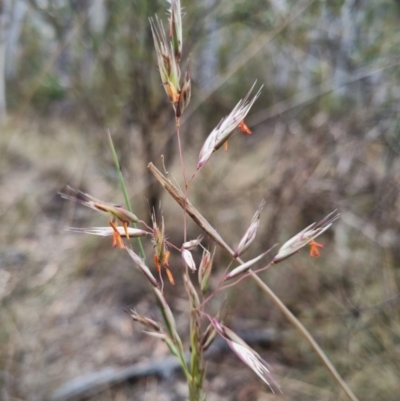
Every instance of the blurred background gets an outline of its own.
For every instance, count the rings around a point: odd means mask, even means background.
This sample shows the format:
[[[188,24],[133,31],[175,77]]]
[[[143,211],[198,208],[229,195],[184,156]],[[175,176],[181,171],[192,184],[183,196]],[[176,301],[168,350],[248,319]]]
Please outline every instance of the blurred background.
[[[194,171],[202,144],[209,133],[256,81],[265,88],[246,119],[253,135],[234,134],[225,153],[221,148],[189,187],[189,198],[233,248],[239,242],[262,198],[266,199],[257,240],[245,255],[248,260],[277,242],[282,243],[304,228],[338,208],[342,217],[319,241],[325,243],[321,258],[309,258],[305,250],[260,275],[306,326],[361,401],[398,401],[400,396],[400,161],[399,106],[400,94],[400,2],[396,0],[268,0],[206,0],[194,2],[184,1],[184,67],[189,62],[192,75],[192,101],[182,120],[183,151],[188,175]],[[66,233],[64,227],[106,225],[108,221],[90,210],[61,200],[57,194],[67,183],[101,199],[118,203],[123,201],[106,135],[111,130],[135,214],[149,222],[152,208],[163,211],[168,239],[179,247],[183,237],[182,212],[147,171],[149,161],[166,170],[177,185],[182,185],[173,115],[160,81],[148,18],[157,13],[167,28],[166,0],[0,0],[0,303],[0,400],[46,400],[66,382],[103,369],[125,367],[169,354],[165,346],[142,333],[142,328],[132,323],[127,311],[131,308],[157,320],[159,316],[147,284],[124,252],[111,248],[111,240]],[[210,359],[207,389],[210,400],[341,400],[345,399],[306,342],[249,279],[216,298],[209,308],[213,313],[225,302],[226,324],[236,330],[255,332],[267,329],[274,333],[268,347],[254,346],[270,364],[285,394],[273,397],[265,385],[230,353]],[[153,376],[105,387],[89,400],[184,400],[185,384],[180,373],[162,381]],[[167,297],[176,314],[178,327],[184,338],[188,328],[187,301],[179,275],[181,260],[173,251],[170,265],[178,284],[166,288]],[[230,260],[222,251],[217,251],[213,279],[214,286]],[[194,238],[201,231],[188,221],[188,236]],[[152,259],[152,243],[145,242],[148,264]]]

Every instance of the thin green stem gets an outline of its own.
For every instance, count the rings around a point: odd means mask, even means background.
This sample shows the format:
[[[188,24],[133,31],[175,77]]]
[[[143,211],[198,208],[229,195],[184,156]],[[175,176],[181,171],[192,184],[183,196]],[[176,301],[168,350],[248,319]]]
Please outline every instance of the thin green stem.
[[[133,214],[132,210],[127,191],[121,168],[119,162],[117,154],[115,149],[110,131],[110,130],[107,131],[108,135],[109,143],[112,154],[117,171],[119,181],[124,198],[127,209]],[[142,259],[145,260],[145,254],[143,246],[140,238],[138,236],[137,241],[138,245]],[[134,222],[133,225],[135,229],[137,226]]]

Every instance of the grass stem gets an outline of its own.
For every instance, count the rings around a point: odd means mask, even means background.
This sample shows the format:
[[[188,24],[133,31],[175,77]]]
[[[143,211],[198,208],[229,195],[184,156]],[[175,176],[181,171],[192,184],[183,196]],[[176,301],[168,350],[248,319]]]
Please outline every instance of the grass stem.
[[[117,171],[118,174],[118,178],[124,198],[127,209],[132,213],[133,213],[129,199],[124,179],[122,173],[122,172],[113,142],[110,130],[107,131],[109,142],[109,143],[112,154]],[[145,259],[145,254],[143,246],[140,238],[137,238],[137,241],[141,256],[144,261]],[[135,229],[137,226],[134,222],[133,225]]]

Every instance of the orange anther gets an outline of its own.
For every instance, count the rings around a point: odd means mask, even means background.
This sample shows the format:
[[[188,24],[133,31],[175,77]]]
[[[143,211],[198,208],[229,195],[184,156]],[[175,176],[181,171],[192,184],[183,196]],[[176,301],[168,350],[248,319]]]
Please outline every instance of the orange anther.
[[[164,255],[163,261],[163,265],[165,266],[169,266],[169,263],[170,251],[166,251]]]
[[[113,236],[113,240],[112,247],[114,247],[114,248],[118,245],[120,249],[125,249],[125,246],[122,239],[120,234],[118,231],[118,230],[113,221],[110,221],[109,223],[111,227],[112,227],[114,231]]]
[[[174,285],[175,283],[173,276],[170,270],[166,267],[166,273],[171,284]]]
[[[320,253],[319,248],[324,248],[324,245],[313,240],[309,242],[310,249],[309,253],[309,257],[320,257]]]
[[[154,262],[157,272],[160,272],[161,265],[160,264],[158,255],[155,254],[154,257]]]
[[[114,248],[116,248],[117,244],[117,235],[114,231],[113,235],[113,239],[112,246]]]
[[[128,239],[130,238],[129,236],[128,227],[128,223],[125,221],[121,221],[126,235],[127,240]]]
[[[239,124],[239,128],[241,132],[246,134],[248,135],[252,134],[252,132],[249,128],[245,123],[243,119]]]

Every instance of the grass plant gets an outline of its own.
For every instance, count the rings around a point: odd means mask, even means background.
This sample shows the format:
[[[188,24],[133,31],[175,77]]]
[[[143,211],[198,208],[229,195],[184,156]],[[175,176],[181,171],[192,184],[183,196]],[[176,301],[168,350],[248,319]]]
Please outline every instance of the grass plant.
[[[255,240],[264,203],[261,203],[235,250],[227,244],[217,231],[193,205],[189,199],[190,191],[202,169],[219,149],[227,148],[229,139],[238,131],[248,135],[252,133],[244,121],[260,93],[261,88],[251,97],[255,84],[236,105],[228,116],[224,117],[207,138],[200,150],[196,169],[191,175],[186,171],[184,153],[180,132],[181,118],[190,102],[191,94],[191,80],[189,68],[181,75],[181,60],[183,53],[182,14],[180,0],[170,0],[168,34],[158,16],[150,20],[161,81],[174,113],[177,140],[183,183],[183,191],[176,186],[150,162],[148,167],[155,178],[181,207],[183,211],[182,244],[173,244],[168,239],[162,213],[152,212],[152,226],[148,225],[143,219],[133,214],[128,194],[110,132],[108,136],[125,202],[125,207],[104,202],[82,192],[71,189],[61,192],[62,196],[75,201],[110,216],[109,227],[68,228],[73,231],[113,237],[113,245],[125,250],[148,282],[162,316],[162,324],[132,310],[132,318],[144,326],[147,334],[166,343],[171,353],[177,357],[188,385],[188,397],[190,401],[206,400],[204,385],[206,370],[204,354],[217,335],[223,338],[238,358],[266,383],[274,393],[283,390],[273,377],[268,363],[223,322],[221,309],[216,316],[209,312],[210,301],[219,293],[249,278],[253,279],[267,297],[271,299],[289,321],[308,342],[346,396],[353,401],[357,399],[309,332],[265,283],[260,278],[258,274],[295,255],[303,247],[310,246],[310,256],[319,256],[322,245],[314,240],[329,228],[340,215],[335,210],[317,223],[313,223],[287,241],[278,249],[274,246],[249,261],[242,260],[242,256]],[[174,315],[164,291],[165,286],[175,284],[175,274],[181,274],[188,302],[190,358],[188,362],[185,353],[185,341],[178,332]],[[192,219],[215,244],[230,256],[231,261],[220,276],[216,286],[210,285],[215,250],[207,249],[203,246],[203,236],[193,239],[187,238],[187,218]],[[153,258],[146,258],[140,237],[152,239],[154,252]],[[171,271],[169,264],[171,252],[181,255],[181,272]],[[204,247],[202,257],[198,267],[191,252],[198,247]],[[132,236],[137,238],[139,252],[135,251],[127,242]],[[263,257],[271,259],[261,268],[254,268]],[[165,273],[170,283],[163,282]],[[157,273],[153,273],[152,263]]]

